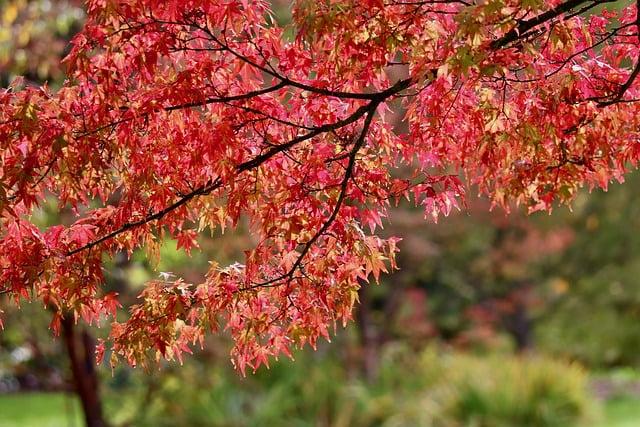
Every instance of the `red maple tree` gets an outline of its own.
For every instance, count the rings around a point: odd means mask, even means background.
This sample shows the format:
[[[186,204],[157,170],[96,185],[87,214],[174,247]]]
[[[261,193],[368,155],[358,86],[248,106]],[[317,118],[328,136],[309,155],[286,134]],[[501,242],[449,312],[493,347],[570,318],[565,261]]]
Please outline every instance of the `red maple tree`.
[[[157,247],[163,239],[174,238],[185,251],[197,248],[196,236],[204,229],[225,229],[245,217],[259,241],[242,264],[212,267],[203,283],[193,284],[166,278],[148,283],[126,322],[113,322],[111,330],[112,364],[122,357],[132,364],[145,364],[148,358],[178,358],[209,331],[226,328],[234,338],[233,359],[241,371],[268,363],[269,358],[328,335],[337,322],[349,321],[361,284],[394,267],[397,239],[381,239],[374,234],[390,206],[405,197],[424,207],[426,217],[435,219],[457,207],[465,195],[461,177],[503,207],[521,203],[531,210],[549,210],[555,202],[569,202],[580,185],[606,188],[611,179],[620,180],[640,155],[640,82],[640,20],[635,2],[617,12],[591,10],[607,1],[561,0],[294,1],[292,25],[279,26],[264,0],[88,0],[88,19],[66,60],[69,79],[55,94],[46,87],[26,87],[18,80],[0,94],[0,291],[16,302],[35,298],[55,310],[51,328],[58,330],[65,312],[91,323],[116,314],[118,296],[102,292],[102,260],[118,252]],[[49,196],[77,214],[76,222],[40,229],[31,222],[31,213]],[[404,122],[394,126],[388,116],[401,109]]]

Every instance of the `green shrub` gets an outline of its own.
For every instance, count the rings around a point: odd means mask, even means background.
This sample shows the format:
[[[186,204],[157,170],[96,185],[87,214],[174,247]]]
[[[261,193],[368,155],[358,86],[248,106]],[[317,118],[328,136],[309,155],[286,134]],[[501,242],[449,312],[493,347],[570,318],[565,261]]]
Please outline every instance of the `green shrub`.
[[[443,377],[440,384],[431,392],[433,398],[441,402],[442,412],[440,424],[449,426],[498,427],[526,426],[537,427],[562,427],[580,425],[588,418],[590,409],[594,404],[589,397],[587,387],[587,376],[579,366],[539,357],[498,356],[477,357],[465,355],[441,356],[440,369]]]
[[[430,427],[567,427],[584,425],[597,414],[597,404],[589,394],[586,372],[578,365],[536,356],[493,355],[476,355],[446,352],[429,349],[413,360],[407,352],[395,349],[390,356],[383,357],[379,381],[371,387],[361,384],[360,398],[363,411],[358,414],[357,425],[393,427],[423,426]]]
[[[519,357],[511,355],[470,355],[432,350],[416,353],[402,346],[387,345],[381,355],[379,374],[375,382],[368,382],[356,371],[351,370],[334,354],[301,352],[294,361],[283,361],[242,380],[225,365],[210,366],[195,370],[193,365],[165,372],[158,380],[152,397],[137,415],[133,424],[141,426],[285,426],[378,427],[567,427],[583,425],[593,405],[587,390],[587,378],[584,371],[576,365],[539,357]]]

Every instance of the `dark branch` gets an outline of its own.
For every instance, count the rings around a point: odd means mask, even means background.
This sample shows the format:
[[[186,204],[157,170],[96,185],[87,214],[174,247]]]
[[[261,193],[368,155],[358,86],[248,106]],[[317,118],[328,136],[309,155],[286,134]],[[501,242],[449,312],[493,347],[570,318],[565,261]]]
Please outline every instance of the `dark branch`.
[[[356,122],[366,114],[369,125],[372,117],[371,111],[387,98],[400,92],[410,85],[410,78],[398,82],[387,90],[378,93],[376,98],[368,104],[360,107],[345,119],[318,127],[307,133],[292,139],[285,143],[274,146],[264,153],[238,165],[235,170],[240,173],[256,168],[277,154],[287,150],[300,143],[311,139],[321,134],[335,130]],[[214,182],[204,185],[181,197],[172,204],[153,214],[137,221],[129,222],[100,238],[68,252],[65,256],[71,256],[85,250],[89,249],[132,229],[162,218],[169,213],[182,206],[197,196],[208,194],[224,185],[222,180],[218,178]]]
[[[568,12],[581,5],[589,2],[585,0],[569,0],[549,10],[528,20],[521,20],[518,24],[499,39],[495,40],[491,45],[492,49],[496,49],[504,47],[520,39],[529,31],[540,25]],[[601,3],[608,3],[616,0],[600,0],[598,1],[593,1],[594,5]]]
[[[340,192],[335,205],[330,214],[321,227],[313,236],[310,240],[305,243],[299,255],[294,263],[288,271],[283,274],[265,282],[255,284],[238,289],[244,291],[262,287],[268,287],[288,278],[291,280],[296,270],[300,268],[307,254],[318,239],[327,232],[337,217],[346,197],[349,180],[352,178],[356,161],[356,157],[360,149],[364,146],[371,123],[376,110],[380,102],[374,101],[367,105],[367,114],[360,134],[357,140],[349,154],[349,161],[344,175],[340,185]]]

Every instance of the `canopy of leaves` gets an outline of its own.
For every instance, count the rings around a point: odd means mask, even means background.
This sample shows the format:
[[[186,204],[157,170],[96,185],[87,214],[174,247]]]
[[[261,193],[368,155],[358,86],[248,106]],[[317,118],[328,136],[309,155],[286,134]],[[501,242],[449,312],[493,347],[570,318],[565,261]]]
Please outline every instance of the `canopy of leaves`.
[[[178,358],[210,330],[227,329],[236,342],[231,355],[241,371],[268,363],[270,357],[325,337],[336,323],[349,321],[360,284],[394,267],[398,239],[375,236],[391,204],[405,197],[424,207],[425,217],[435,220],[464,201],[463,178],[491,197],[495,205],[524,204],[530,211],[550,209],[555,201],[569,202],[581,185],[606,188],[610,180],[619,180],[640,155],[639,126],[640,20],[635,2],[617,12],[604,10],[585,19],[582,14],[607,1],[555,0],[422,1],[294,1],[291,26],[277,25],[266,1],[88,0],[87,21],[65,61],[69,79],[59,91],[27,86],[17,79],[0,96],[0,291],[15,300],[36,298],[56,311],[50,326],[57,331],[63,313],[70,312],[90,323],[115,314],[118,295],[103,292],[102,259],[143,247],[154,257],[162,240],[171,235],[186,252],[196,248],[198,232],[236,226],[241,218],[247,220],[257,241],[241,263],[223,267],[214,262],[200,283],[188,283],[167,275],[147,284],[127,322],[111,324],[112,364],[122,357],[132,364],[145,364],[148,358]],[[31,220],[35,209],[51,196],[78,216],[74,221],[39,229]],[[389,113],[401,106],[405,113],[401,125],[394,126]]]

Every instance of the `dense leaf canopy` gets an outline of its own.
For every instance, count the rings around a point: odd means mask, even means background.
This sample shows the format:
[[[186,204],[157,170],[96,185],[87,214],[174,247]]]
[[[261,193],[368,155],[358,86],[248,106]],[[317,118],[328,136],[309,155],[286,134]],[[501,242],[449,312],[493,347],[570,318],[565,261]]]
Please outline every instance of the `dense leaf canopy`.
[[[88,18],[65,61],[69,81],[57,92],[16,81],[0,94],[0,291],[15,301],[35,298],[54,310],[53,329],[70,313],[91,323],[116,315],[118,295],[103,292],[103,258],[145,247],[152,257],[163,239],[174,238],[187,251],[196,248],[198,232],[236,226],[241,219],[249,224],[256,240],[243,263],[223,267],[214,262],[202,283],[191,284],[167,275],[148,284],[126,322],[111,324],[112,364],[122,357],[132,364],[145,364],[148,358],[178,358],[210,330],[227,329],[236,342],[231,355],[241,371],[268,363],[268,358],[329,335],[336,323],[349,320],[360,284],[394,267],[397,240],[375,236],[390,207],[404,197],[424,207],[425,217],[435,220],[464,201],[464,183],[475,186],[503,208],[522,203],[531,211],[550,209],[555,202],[569,202],[581,185],[606,188],[611,179],[620,181],[640,157],[639,124],[640,20],[635,2],[616,12],[593,9],[608,1],[568,0],[294,1],[292,25],[277,25],[265,0],[88,0]],[[76,215],[76,221],[42,229],[33,224],[32,213],[49,197]]]

